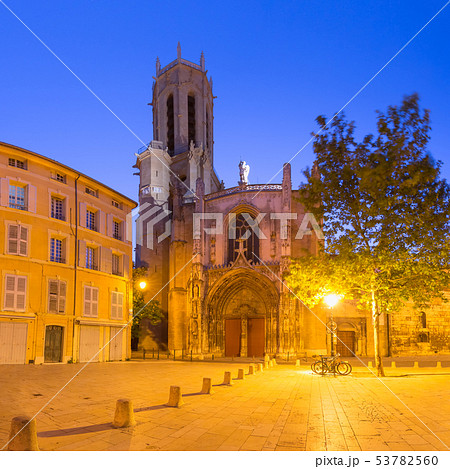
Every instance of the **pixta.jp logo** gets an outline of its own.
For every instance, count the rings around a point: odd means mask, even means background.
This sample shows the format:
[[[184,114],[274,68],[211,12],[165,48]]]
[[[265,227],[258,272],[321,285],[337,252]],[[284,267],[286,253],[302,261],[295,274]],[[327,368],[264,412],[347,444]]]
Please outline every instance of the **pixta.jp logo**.
[[[286,240],[291,230],[292,222],[298,219],[298,213],[260,213],[254,217],[248,213],[231,213],[227,215],[220,213],[193,213],[193,239],[201,239],[202,232],[210,236],[224,236],[230,239],[246,239],[254,235],[260,239],[268,239],[266,232],[271,225],[279,228],[279,239]],[[152,206],[145,202],[141,207],[139,217],[137,221],[136,243],[149,249],[154,249],[154,228],[157,223],[165,219],[164,232],[157,237],[158,244],[171,235],[171,221],[170,217],[171,211],[158,206]],[[302,240],[304,236],[315,234],[318,239],[323,240],[324,235],[317,221],[312,213],[304,213],[293,238]]]

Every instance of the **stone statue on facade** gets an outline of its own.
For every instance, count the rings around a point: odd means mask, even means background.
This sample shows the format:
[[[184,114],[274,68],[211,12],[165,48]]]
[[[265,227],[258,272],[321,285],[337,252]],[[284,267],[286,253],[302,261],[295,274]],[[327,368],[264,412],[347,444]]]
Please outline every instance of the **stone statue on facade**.
[[[244,161],[240,161],[239,166],[240,174],[240,178],[239,185],[247,185],[248,183],[248,175],[250,170],[250,166]]]

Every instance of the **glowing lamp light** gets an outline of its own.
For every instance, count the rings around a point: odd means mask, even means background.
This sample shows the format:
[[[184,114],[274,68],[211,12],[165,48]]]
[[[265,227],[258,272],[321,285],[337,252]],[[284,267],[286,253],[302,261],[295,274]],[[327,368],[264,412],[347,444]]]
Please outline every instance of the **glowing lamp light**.
[[[334,294],[330,294],[324,297],[324,299],[325,303],[331,308],[332,308],[338,303],[339,299],[340,299],[338,295]]]
[[[140,281],[139,286],[141,290],[142,288],[142,290],[146,288],[147,284],[146,281],[142,281],[144,280]]]

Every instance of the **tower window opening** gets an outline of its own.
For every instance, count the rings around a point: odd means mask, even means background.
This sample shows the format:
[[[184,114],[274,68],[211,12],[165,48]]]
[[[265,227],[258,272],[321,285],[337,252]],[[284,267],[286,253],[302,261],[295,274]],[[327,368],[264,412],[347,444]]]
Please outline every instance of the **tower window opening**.
[[[209,143],[210,139],[209,134],[209,115],[207,111],[206,113],[206,147],[209,148]]]
[[[242,214],[237,214],[235,221],[236,224],[235,229],[235,239],[229,239],[228,244],[228,262],[233,262],[237,258],[240,245],[242,242],[243,253],[247,260],[251,260],[255,263],[258,263],[259,251],[259,238],[249,225]]]
[[[174,108],[173,95],[170,95],[167,100],[167,145],[169,154],[173,156],[174,152]]]
[[[196,143],[195,121],[195,97],[193,96],[188,96],[188,143],[192,142]]]
[[[425,329],[427,328],[427,319],[426,314],[425,312],[421,312],[420,315],[420,323],[422,328]]]

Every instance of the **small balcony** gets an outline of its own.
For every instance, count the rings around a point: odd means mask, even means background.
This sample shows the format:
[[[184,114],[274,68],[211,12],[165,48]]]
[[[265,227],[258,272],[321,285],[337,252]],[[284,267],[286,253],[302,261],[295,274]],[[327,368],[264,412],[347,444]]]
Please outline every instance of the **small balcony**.
[[[65,258],[64,258],[61,256],[51,256],[50,259],[51,262],[62,263],[60,264],[65,264],[66,262]]]
[[[12,203],[10,201],[9,206],[11,208],[17,209],[19,210],[28,211],[28,207],[26,205],[22,204],[18,204]]]

